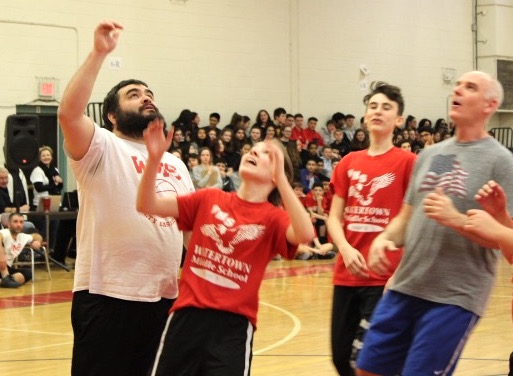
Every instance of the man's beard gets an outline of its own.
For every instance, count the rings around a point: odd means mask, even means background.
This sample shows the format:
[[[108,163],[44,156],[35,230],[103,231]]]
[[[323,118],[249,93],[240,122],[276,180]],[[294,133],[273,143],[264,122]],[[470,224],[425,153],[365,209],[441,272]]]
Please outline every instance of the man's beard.
[[[140,111],[134,112],[124,111],[119,108],[115,111],[116,121],[117,125],[116,128],[119,132],[128,137],[135,138],[143,138],[143,132],[147,127],[149,123],[156,118],[162,118],[162,115],[156,109],[156,112],[145,115]]]

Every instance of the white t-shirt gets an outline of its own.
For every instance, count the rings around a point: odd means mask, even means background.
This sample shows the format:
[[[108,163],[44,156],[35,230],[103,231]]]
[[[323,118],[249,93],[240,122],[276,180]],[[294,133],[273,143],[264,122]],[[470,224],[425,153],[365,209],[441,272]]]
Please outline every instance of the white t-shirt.
[[[9,229],[1,229],[0,233],[3,239],[3,245],[5,250],[7,263],[11,267],[14,259],[20,254],[23,249],[27,244],[32,242],[33,238],[32,235],[21,233],[17,234],[16,239],[13,239],[12,235]]]
[[[146,145],[123,140],[105,129],[96,126],[89,150],[80,161],[69,161],[78,183],[78,190],[80,207],[77,220],[77,257],[75,267],[74,291],[88,290],[92,293],[133,301],[158,301],[162,297],[175,299],[178,293],[177,276],[182,253],[183,239],[174,219],[146,216],[136,211],[136,199],[137,189],[147,158]],[[183,194],[195,191],[186,167],[181,160],[166,152],[162,159],[162,168],[157,175],[156,190],[161,194]]]
[[[49,180],[48,178],[41,167],[37,166],[32,171],[30,176],[30,180],[32,184],[37,183],[35,182],[40,182],[44,185],[48,185],[49,184]],[[43,197],[48,197],[49,195],[48,191],[38,192],[35,188],[33,191],[34,195],[33,200],[33,205],[37,207],[39,203],[39,199]]]

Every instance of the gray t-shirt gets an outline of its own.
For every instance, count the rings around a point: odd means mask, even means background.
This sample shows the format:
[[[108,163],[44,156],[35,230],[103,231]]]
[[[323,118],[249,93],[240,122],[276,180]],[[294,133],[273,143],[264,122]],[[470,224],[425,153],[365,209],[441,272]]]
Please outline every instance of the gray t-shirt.
[[[463,213],[470,209],[482,208],[473,197],[483,185],[490,180],[495,180],[503,187],[508,197],[508,211],[513,214],[513,154],[492,138],[488,137],[474,142],[462,143],[452,138],[422,151],[417,162],[405,199],[406,203],[414,207],[406,232],[404,256],[395,275],[393,290],[430,301],[460,306],[482,317],[494,281],[497,262],[500,256],[500,252],[482,247],[464,237],[456,231],[441,225],[426,216],[422,204],[425,196],[437,187],[442,187],[459,211]]]

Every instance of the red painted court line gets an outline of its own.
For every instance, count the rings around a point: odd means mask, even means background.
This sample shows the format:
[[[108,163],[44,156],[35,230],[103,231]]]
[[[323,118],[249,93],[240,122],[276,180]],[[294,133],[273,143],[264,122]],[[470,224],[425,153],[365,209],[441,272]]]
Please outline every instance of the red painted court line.
[[[264,274],[264,280],[269,279],[291,277],[296,276],[309,275],[329,272],[333,271],[334,266],[333,262],[329,264],[317,265],[308,265],[296,267],[271,269],[267,270]]]
[[[37,294],[33,295],[17,296],[10,297],[0,298],[0,309],[16,308],[31,306],[32,304],[37,305],[41,305],[59,303],[67,302],[71,301],[72,295],[72,291],[62,291],[58,292],[54,292]]]
[[[72,291],[60,291],[58,292],[42,293],[40,294],[0,298],[0,309],[19,308],[33,305],[42,305],[59,303],[70,302],[72,298]],[[326,264],[324,265],[308,265],[296,267],[271,269],[266,271],[264,275],[264,280],[271,279],[316,274],[321,273],[332,272],[334,265],[332,264]]]

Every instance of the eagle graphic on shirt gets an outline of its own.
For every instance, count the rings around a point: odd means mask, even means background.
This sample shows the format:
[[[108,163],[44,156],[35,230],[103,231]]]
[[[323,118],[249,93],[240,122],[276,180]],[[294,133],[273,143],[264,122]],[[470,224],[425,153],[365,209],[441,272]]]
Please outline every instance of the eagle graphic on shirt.
[[[367,206],[371,204],[373,200],[373,196],[375,192],[388,186],[394,182],[395,178],[395,173],[388,173],[374,178],[368,182],[362,179],[365,175],[360,175],[360,181],[354,185],[350,186],[348,194],[349,197],[354,197],[358,200],[359,204],[363,206]]]
[[[204,224],[200,229],[202,234],[214,240],[220,252],[227,255],[232,254],[234,250],[234,245],[238,244],[244,241],[257,239],[263,235],[266,227],[262,225],[252,224],[241,225],[229,228],[221,224],[216,225],[214,224]]]

